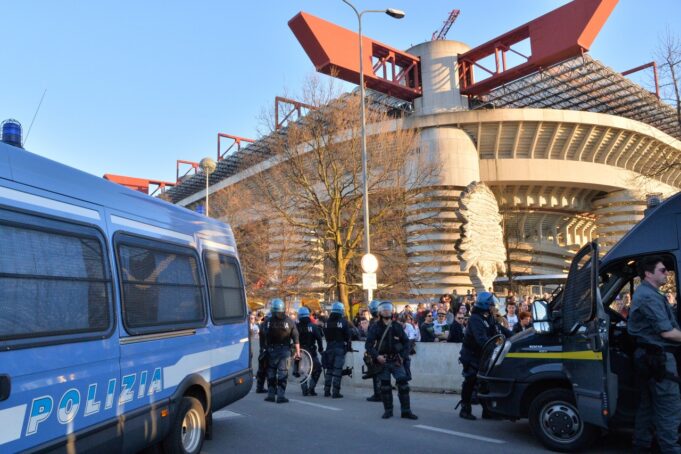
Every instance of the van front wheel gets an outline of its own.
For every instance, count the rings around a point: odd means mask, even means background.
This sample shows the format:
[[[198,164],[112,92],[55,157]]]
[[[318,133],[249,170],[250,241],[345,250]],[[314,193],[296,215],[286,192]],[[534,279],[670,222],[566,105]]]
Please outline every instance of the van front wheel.
[[[184,396],[178,406],[178,411],[172,425],[169,433],[163,443],[164,452],[175,454],[195,454],[200,452],[205,438],[206,427],[205,412],[201,404],[195,397]]]
[[[573,452],[584,448],[597,437],[599,430],[594,426],[584,423],[575,404],[573,393],[567,389],[556,388],[545,391],[538,395],[531,403],[528,415],[531,429],[537,438],[549,449],[562,452]]]

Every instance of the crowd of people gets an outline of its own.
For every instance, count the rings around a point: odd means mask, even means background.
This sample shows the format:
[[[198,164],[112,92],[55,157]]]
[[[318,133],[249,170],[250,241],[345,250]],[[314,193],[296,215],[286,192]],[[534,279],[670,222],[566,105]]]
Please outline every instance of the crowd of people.
[[[446,342],[459,343],[463,341],[464,332],[468,323],[477,295],[475,291],[460,296],[455,289],[452,294],[443,294],[437,303],[427,304],[422,302],[415,305],[407,304],[399,311],[394,311],[393,319],[401,324],[410,341],[415,342]],[[549,295],[535,295],[517,296],[510,291],[502,304],[492,306],[491,311],[496,321],[514,334],[527,329],[531,326],[531,308],[533,301],[539,298],[548,299]],[[365,341],[367,337],[371,318],[369,307],[364,307],[353,317],[351,329],[351,340]],[[265,318],[264,312],[260,310],[249,313],[250,334],[258,336],[259,326]],[[329,318],[329,312],[323,309],[316,311],[310,311],[309,317],[312,323],[323,326]],[[621,313],[627,313],[630,302],[630,295],[625,295],[623,301],[617,300],[621,305]],[[297,320],[297,312],[291,309],[286,315],[292,320]],[[503,306],[503,312],[499,306]]]
[[[437,303],[430,304],[420,303],[413,307],[409,303],[398,311],[390,302],[372,301],[367,307],[360,309],[350,324],[345,316],[343,303],[335,302],[330,313],[326,310],[312,311],[306,307],[286,312],[283,301],[279,299],[272,300],[270,314],[266,315],[261,311],[254,311],[249,314],[249,326],[251,337],[260,338],[259,366],[255,392],[268,393],[266,401],[281,403],[289,401],[285,397],[288,358],[292,355],[291,345],[295,345],[295,356],[298,360],[301,347],[311,353],[317,372],[303,387],[303,396],[316,396],[315,388],[322,368],[326,369],[323,395],[341,399],[340,389],[345,352],[352,349],[351,340],[365,341],[367,352],[374,350],[375,356],[385,358],[377,353],[381,348],[381,343],[377,341],[375,327],[378,321],[386,321],[380,327],[390,326],[395,333],[393,339],[403,339],[404,345],[389,358],[397,363],[387,369],[401,385],[399,387],[404,417],[412,417],[409,407],[407,382],[411,379],[410,360],[409,356],[415,353],[416,342],[440,342],[463,343],[462,352],[466,346],[467,332],[477,328],[467,328],[471,319],[475,320],[476,311],[481,297],[490,301],[486,310],[487,315],[494,318],[494,325],[500,327],[509,335],[528,329],[531,324],[530,308],[533,297],[517,298],[511,292],[505,299],[503,316],[499,310],[499,300],[491,292],[484,292],[479,295],[470,291],[464,296],[457,295],[456,289],[452,294],[443,294]],[[387,401],[385,385],[391,378],[375,375],[374,379],[374,394],[366,400],[385,403],[387,415],[392,415],[392,397]],[[321,341],[326,337],[326,350]],[[467,333],[469,338],[476,333]],[[391,340],[390,348],[394,347]]]

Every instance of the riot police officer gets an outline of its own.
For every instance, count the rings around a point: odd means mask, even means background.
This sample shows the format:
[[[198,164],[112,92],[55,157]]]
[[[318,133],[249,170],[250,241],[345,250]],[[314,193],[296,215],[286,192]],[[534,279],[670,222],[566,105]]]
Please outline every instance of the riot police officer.
[[[283,301],[279,299],[273,299],[271,305],[271,315],[265,322],[264,336],[267,344],[268,367],[267,372],[268,395],[264,401],[275,402],[275,392],[277,403],[285,403],[289,401],[285,396],[288,375],[287,362],[291,354],[291,342],[293,342],[296,352],[296,359],[300,358],[299,334],[295,322],[285,315]]]
[[[379,375],[382,401],[384,406],[383,420],[393,416],[393,398],[390,380],[391,375],[395,378],[401,407],[401,417],[414,420],[418,417],[411,412],[408,379],[403,363],[409,352],[409,340],[401,325],[392,321],[393,307],[389,301],[380,302],[379,309],[380,320],[372,325],[369,329],[365,348],[375,361],[384,366]]]
[[[457,406],[461,405],[459,416],[464,419],[475,421],[476,417],[472,414],[471,402],[477,379],[482,348],[487,341],[494,336],[501,333],[510,338],[512,334],[509,330],[497,324],[490,312],[491,307],[499,301],[491,292],[482,292],[477,295],[475,304],[472,310],[464,336],[459,360],[463,367],[462,373],[464,380],[462,387],[461,400]],[[493,416],[483,407],[483,418],[488,418]]]
[[[259,330],[258,334],[259,344],[258,369],[256,376],[256,393],[266,393],[267,391],[264,386],[267,378],[268,359],[267,354],[267,342],[264,331],[266,322],[269,318],[269,314],[259,325]]]
[[[661,453],[681,453],[677,431],[681,422],[681,404],[678,384],[674,382],[676,378],[677,369],[674,351],[681,343],[681,332],[672,308],[658,288],[667,282],[667,269],[661,256],[649,256],[642,259],[637,264],[638,272],[642,282],[634,292],[627,327],[629,334],[635,337],[637,346],[633,356],[640,379],[640,403],[635,417],[634,438],[635,450],[649,451],[652,444],[654,427]]]
[[[380,380],[377,374],[372,377],[373,387],[373,395],[367,398],[366,400],[372,402],[382,402],[380,387]],[[371,315],[371,319],[369,323],[369,328],[378,321],[380,320],[378,309],[380,302],[376,300],[372,300],[368,307]]]
[[[316,396],[315,387],[321,374],[321,365],[318,353],[323,353],[323,346],[321,330],[318,326],[311,322],[309,309],[305,307],[301,307],[298,311],[298,329],[301,347],[309,353],[312,359],[312,373],[307,382],[301,384],[303,396]]]
[[[331,314],[325,323],[324,333],[326,338],[326,350],[324,354],[325,381],[324,392],[324,397],[340,398],[344,397],[340,393],[342,374],[346,352],[351,350],[351,333],[349,325],[347,321],[344,317],[344,305],[340,302],[335,302],[332,306]],[[333,387],[333,393],[330,392]]]

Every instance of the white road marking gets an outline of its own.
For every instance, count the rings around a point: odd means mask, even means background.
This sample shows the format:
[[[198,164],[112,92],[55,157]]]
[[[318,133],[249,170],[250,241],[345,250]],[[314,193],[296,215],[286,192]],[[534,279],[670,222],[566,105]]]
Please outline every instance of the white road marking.
[[[294,399],[288,399],[292,402],[294,402],[302,404],[311,406],[330,410],[335,411],[342,411],[342,409],[340,408],[323,405]]]
[[[222,410],[213,413],[213,419],[216,420],[222,420],[237,417],[243,416],[241,414],[227,410]]]
[[[498,444],[505,444],[506,441],[498,439],[491,438],[453,431],[430,426],[422,425],[415,425],[414,427],[435,432],[437,432],[451,435],[466,438],[482,441]]]

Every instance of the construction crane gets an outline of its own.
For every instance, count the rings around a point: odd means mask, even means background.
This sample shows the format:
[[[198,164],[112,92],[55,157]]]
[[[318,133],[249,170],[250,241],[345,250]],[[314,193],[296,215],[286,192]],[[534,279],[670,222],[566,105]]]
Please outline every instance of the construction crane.
[[[460,9],[455,9],[450,12],[448,19],[444,21],[443,25],[440,30],[435,31],[432,36],[432,41],[438,40],[442,40],[446,39],[446,36],[452,26],[460,13]]]

